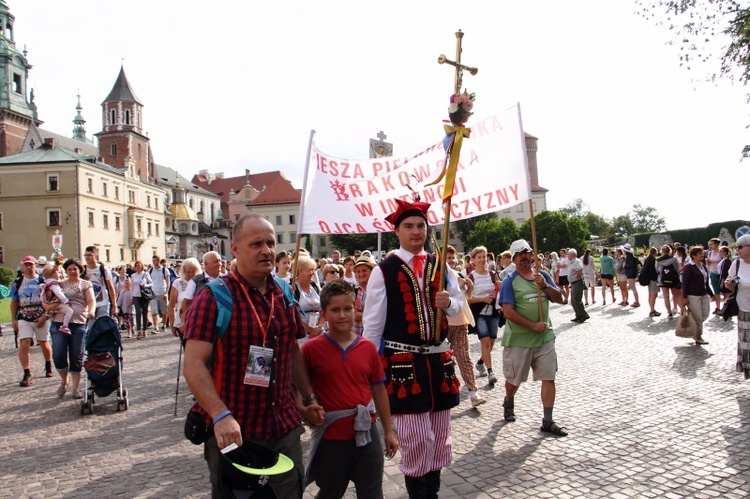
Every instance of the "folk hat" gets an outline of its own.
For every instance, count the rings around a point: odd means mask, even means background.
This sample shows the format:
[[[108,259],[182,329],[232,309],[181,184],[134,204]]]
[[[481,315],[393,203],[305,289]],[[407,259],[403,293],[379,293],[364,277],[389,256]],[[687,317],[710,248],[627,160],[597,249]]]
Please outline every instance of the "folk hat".
[[[633,253],[631,245],[628,242],[620,247],[620,249],[628,253]]]
[[[294,462],[288,457],[260,444],[245,439],[241,447],[226,453],[220,453],[220,471],[222,475],[222,484],[230,489],[247,490],[257,490],[267,485],[269,476],[282,474],[294,469]]]
[[[355,270],[357,266],[363,265],[367,266],[371,269],[372,269],[377,265],[373,259],[369,256],[360,256],[356,261],[353,267]]]
[[[36,264],[37,262],[37,261],[33,256],[29,255],[29,256],[24,257],[22,261],[23,264],[29,263]]]
[[[525,239],[520,239],[515,241],[511,244],[510,251],[512,259],[519,253],[528,252],[532,252],[533,250]]]
[[[396,199],[395,201],[397,205],[397,210],[386,217],[385,220],[393,224],[397,229],[401,221],[410,216],[421,216],[428,222],[427,213],[431,204],[418,201],[411,203],[400,199]]]
[[[47,263],[47,259],[44,255],[40,256],[36,259],[36,263],[40,265],[46,265]]]

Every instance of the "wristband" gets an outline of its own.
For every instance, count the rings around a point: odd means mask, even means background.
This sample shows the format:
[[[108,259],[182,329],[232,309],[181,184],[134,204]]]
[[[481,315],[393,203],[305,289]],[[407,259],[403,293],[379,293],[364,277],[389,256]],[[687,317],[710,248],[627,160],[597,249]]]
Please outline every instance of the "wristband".
[[[230,410],[226,410],[220,414],[215,418],[213,419],[213,423],[214,425],[226,417],[231,415],[232,414]]]

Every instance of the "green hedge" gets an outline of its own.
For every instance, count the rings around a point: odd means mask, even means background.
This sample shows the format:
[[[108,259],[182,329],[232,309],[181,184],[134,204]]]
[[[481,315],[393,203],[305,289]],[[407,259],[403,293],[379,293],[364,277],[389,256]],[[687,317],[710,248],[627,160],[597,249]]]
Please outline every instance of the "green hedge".
[[[633,236],[635,240],[635,246],[639,248],[644,244],[648,245],[650,236],[656,234],[669,234],[673,241],[678,241],[684,245],[702,244],[706,247],[708,242],[711,238],[718,237],[719,233],[722,228],[727,228],[733,237],[736,230],[740,227],[746,225],[750,225],[750,221],[742,220],[734,220],[709,224],[708,226],[695,228],[637,234]]]

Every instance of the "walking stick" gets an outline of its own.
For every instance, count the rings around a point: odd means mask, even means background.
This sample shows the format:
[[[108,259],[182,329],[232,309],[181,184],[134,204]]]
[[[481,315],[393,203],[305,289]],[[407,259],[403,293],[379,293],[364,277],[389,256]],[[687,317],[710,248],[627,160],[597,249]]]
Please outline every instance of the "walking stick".
[[[176,384],[174,413],[174,416],[177,416],[178,399],[180,378],[181,362],[182,353],[183,349],[183,344],[181,340],[180,343],[179,355],[178,364],[178,368]]]

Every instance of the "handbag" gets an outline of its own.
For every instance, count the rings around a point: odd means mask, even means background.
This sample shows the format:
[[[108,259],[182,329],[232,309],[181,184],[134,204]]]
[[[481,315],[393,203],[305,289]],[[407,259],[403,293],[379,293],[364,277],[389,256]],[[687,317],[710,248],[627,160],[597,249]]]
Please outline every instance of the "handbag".
[[[150,301],[154,299],[155,298],[155,294],[152,288],[150,287],[145,287],[141,289],[141,297],[143,300]]]
[[[732,317],[737,316],[739,312],[739,309],[736,298],[736,294],[734,291],[725,302],[721,312],[722,317],[724,321],[728,321]]]
[[[696,334],[696,324],[694,320],[686,310],[678,317],[675,333],[677,337],[686,338],[694,338]]]

